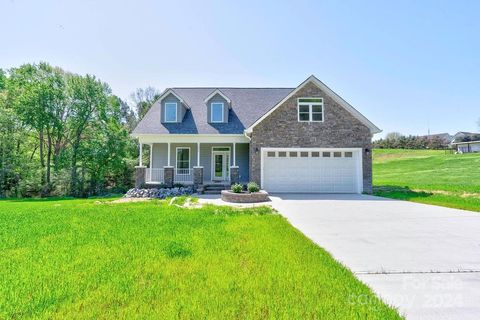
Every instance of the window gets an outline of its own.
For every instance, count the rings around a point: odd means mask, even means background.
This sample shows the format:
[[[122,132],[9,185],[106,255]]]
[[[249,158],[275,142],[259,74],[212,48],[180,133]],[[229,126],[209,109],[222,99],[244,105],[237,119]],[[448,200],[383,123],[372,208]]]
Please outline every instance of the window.
[[[177,103],[175,102],[169,102],[165,103],[165,114],[164,121],[167,122],[177,122]]]
[[[291,152],[289,153],[290,157],[297,157],[297,152]]]
[[[308,152],[300,152],[300,157],[308,157]]]
[[[188,174],[188,173],[190,166],[190,148],[182,147],[178,147],[176,150],[176,165],[178,174]]]
[[[353,154],[352,152],[346,152],[345,151],[344,156],[348,158],[352,158]]]
[[[267,151],[267,156],[270,157],[275,157],[275,152],[271,151],[269,151],[268,153]]]
[[[337,157],[341,157],[342,153],[340,152],[334,152],[334,157],[339,158]]]
[[[298,98],[298,122],[323,122],[323,98]]]
[[[320,152],[315,152],[315,151],[311,153],[311,156],[314,157],[320,157]]]
[[[323,152],[322,155],[322,157],[330,157],[330,152]]]
[[[287,153],[288,152],[283,151],[279,151],[281,152],[278,152],[278,157],[286,157]]]
[[[211,104],[211,122],[214,123],[218,123],[223,122],[224,114],[223,116],[224,108],[224,104],[222,103],[214,102],[212,103]]]

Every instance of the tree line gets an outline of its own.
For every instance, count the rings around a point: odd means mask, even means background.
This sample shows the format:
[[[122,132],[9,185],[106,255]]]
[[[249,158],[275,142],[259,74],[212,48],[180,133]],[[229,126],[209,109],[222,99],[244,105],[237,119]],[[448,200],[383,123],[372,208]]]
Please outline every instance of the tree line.
[[[373,142],[373,147],[381,149],[446,149],[449,147],[447,141],[436,136],[431,137],[419,136],[412,136],[414,135],[405,136],[401,134],[396,132],[388,133],[385,138],[380,139]]]
[[[138,149],[136,141],[132,139],[129,134],[139,120],[147,111],[158,95],[154,88],[138,89],[131,97],[132,103],[128,103],[113,94],[108,84],[91,75],[78,75],[42,62],[37,64],[27,64],[6,70],[0,70],[0,197],[59,196],[67,195],[82,197],[111,193],[123,192],[132,186],[133,169],[138,157]]]

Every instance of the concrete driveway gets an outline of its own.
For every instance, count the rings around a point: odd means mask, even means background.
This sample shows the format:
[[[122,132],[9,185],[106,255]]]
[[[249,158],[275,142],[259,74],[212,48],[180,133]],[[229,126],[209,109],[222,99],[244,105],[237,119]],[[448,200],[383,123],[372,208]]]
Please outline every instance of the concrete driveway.
[[[292,224],[316,243],[331,253],[333,257],[351,269],[357,277],[369,286],[386,302],[398,308],[401,313],[410,319],[480,319],[480,213],[478,213],[362,195],[306,195],[284,194],[271,196],[272,206],[288,219]],[[369,303],[361,297],[351,297],[352,303]]]

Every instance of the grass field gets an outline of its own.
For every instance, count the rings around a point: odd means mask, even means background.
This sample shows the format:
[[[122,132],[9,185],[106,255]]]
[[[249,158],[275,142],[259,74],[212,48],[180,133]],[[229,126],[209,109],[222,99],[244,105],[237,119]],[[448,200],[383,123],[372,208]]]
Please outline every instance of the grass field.
[[[198,209],[184,209],[162,202],[112,204],[105,200],[96,200],[0,201],[0,319],[36,318],[45,319],[95,318],[158,319],[266,319],[400,319],[396,311],[385,305],[346,269],[333,260],[329,254],[314,244],[289,224],[284,218],[267,208],[258,208],[241,211],[230,208],[208,206]]]
[[[376,149],[373,154],[373,173],[374,191],[376,195],[419,202],[476,211],[480,211],[480,154],[454,154],[436,150],[388,150]]]

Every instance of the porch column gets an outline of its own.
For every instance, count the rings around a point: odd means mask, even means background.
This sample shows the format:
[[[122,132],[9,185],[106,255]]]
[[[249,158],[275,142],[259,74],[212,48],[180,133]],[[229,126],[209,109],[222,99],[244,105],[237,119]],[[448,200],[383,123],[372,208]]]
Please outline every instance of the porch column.
[[[197,167],[201,166],[200,165],[200,144],[201,143],[197,142]]]
[[[170,162],[171,164],[170,157],[170,142],[168,142],[167,145],[167,158],[168,156],[167,162],[167,166],[169,167],[171,166]]]
[[[145,184],[145,180],[146,168],[143,166],[136,166],[135,169],[135,188],[143,188]]]
[[[236,164],[236,144],[234,141],[233,146],[233,165],[235,168]]]
[[[146,173],[146,169],[143,165],[143,161],[142,157],[143,153],[143,145],[141,141],[139,141],[139,165],[135,167],[135,188],[140,188],[144,186],[146,179],[145,178]]]
[[[236,166],[236,144],[234,141],[233,146],[233,151],[232,155],[233,159],[233,164],[234,165],[230,166],[230,183],[233,184],[239,183],[239,168],[240,167]]]
[[[153,159],[153,143],[152,143],[148,145],[150,146],[150,152],[149,165],[150,169],[149,167],[150,173],[150,180],[152,180],[152,175]]]
[[[235,184],[240,182],[239,177],[239,167],[237,166],[231,166],[230,169],[230,182],[231,184]]]
[[[196,166],[193,167],[193,180],[194,188],[198,190],[196,191],[199,192],[198,189],[202,184],[203,186],[203,166],[200,166],[200,144],[201,143],[197,142],[197,161]]]
[[[168,187],[170,188],[173,187],[174,181],[174,168],[170,166],[165,166],[164,169],[164,184]]]

